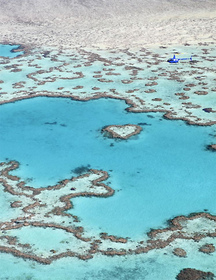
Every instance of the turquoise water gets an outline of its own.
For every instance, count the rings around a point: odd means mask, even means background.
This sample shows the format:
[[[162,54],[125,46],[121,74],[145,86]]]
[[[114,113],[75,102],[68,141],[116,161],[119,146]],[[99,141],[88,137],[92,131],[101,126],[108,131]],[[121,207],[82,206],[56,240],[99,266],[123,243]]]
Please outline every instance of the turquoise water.
[[[0,161],[17,160],[21,164],[19,170],[12,172],[26,180],[28,184],[37,188],[55,184],[60,180],[79,175],[80,170],[84,172],[91,168],[106,170],[110,176],[106,183],[116,190],[114,196],[107,198],[73,198],[74,209],[68,211],[79,217],[87,233],[106,231],[110,234],[128,236],[132,239],[142,238],[150,228],[166,227],[166,220],[178,215],[207,210],[213,214],[216,214],[215,197],[215,175],[216,154],[206,150],[206,145],[215,143],[215,127],[205,127],[189,126],[181,121],[170,121],[163,119],[161,113],[129,113],[125,111],[126,104],[121,101],[106,99],[85,102],[81,102],[60,98],[35,98],[0,106]],[[216,253],[208,255],[199,252],[199,247],[207,242],[216,245],[216,238],[205,238],[201,243],[185,240],[179,240],[162,250],[152,250],[148,254],[110,257],[95,255],[92,260],[84,261],[73,258],[64,258],[54,262],[50,265],[44,265],[28,260],[15,257],[10,254],[0,253],[0,280],[55,279],[91,280],[95,279],[104,280],[112,279],[121,280],[173,280],[182,268],[190,267],[216,273],[215,260]],[[30,242],[37,255],[54,248],[66,251],[68,242],[73,243],[73,236],[69,236],[63,231],[52,229],[23,227],[19,230],[10,230],[9,235],[16,235],[20,243]],[[105,138],[100,132],[105,125],[136,123],[143,127],[142,133],[126,141]],[[17,217],[18,211],[10,208],[11,196],[4,194],[0,199],[1,208],[0,222]],[[0,56],[15,57],[19,53],[11,53],[11,49],[19,46],[0,45]],[[171,253],[174,247],[187,248],[187,258],[178,258]],[[92,88],[88,79],[82,81]],[[17,72],[13,77],[22,80]],[[7,76],[4,80],[14,81]],[[46,64],[43,59],[39,62]],[[54,83],[49,86],[57,87]],[[26,76],[26,69],[22,76]]]
[[[163,119],[161,114],[157,113],[129,113],[125,111],[126,104],[121,101],[106,99],[84,102],[75,101],[62,98],[52,98],[41,97],[8,104],[1,105],[0,116],[0,146],[4,148],[0,152],[1,161],[8,159],[21,162],[20,169],[12,173],[24,178],[31,185],[37,188],[55,184],[60,180],[79,175],[76,168],[82,167],[84,171],[90,168],[106,170],[110,176],[106,183],[116,190],[114,197],[104,198],[77,198],[73,200],[74,208],[70,212],[80,217],[82,225],[87,229],[92,229],[100,232],[105,231],[109,233],[134,238],[140,237],[151,228],[156,228],[166,226],[166,220],[178,215],[186,215],[192,212],[203,211],[205,209],[214,214],[216,213],[215,198],[216,192],[215,188],[216,176],[215,170],[216,162],[216,154],[206,150],[206,145],[210,144],[214,139],[211,134],[215,134],[215,127],[208,127],[188,126],[182,121],[171,121]],[[128,124],[126,123],[140,124],[144,130],[139,134],[126,141],[106,138],[101,134],[101,129],[105,126],[112,124]]]
[[[95,256],[93,259],[86,262],[75,259],[62,259],[55,262],[48,266],[39,264],[28,260],[23,260],[7,254],[2,254],[0,265],[1,272],[0,279],[3,280],[41,280],[39,279],[49,280],[53,279],[58,280],[66,279],[67,280],[95,280],[108,280],[112,279],[117,280],[175,280],[177,275],[182,268],[189,267],[206,271],[211,271],[216,275],[215,258],[215,253],[209,255],[200,253],[196,250],[191,251],[187,258],[181,258],[168,254],[166,250],[158,250],[156,251],[152,251],[147,254],[139,255],[133,255],[125,257],[115,257]],[[193,244],[189,242],[189,247],[194,248]]]
[[[13,58],[18,56],[19,55],[23,54],[25,52],[12,52],[12,50],[17,48],[20,46],[18,45],[4,45],[0,44],[0,57],[6,57]]]

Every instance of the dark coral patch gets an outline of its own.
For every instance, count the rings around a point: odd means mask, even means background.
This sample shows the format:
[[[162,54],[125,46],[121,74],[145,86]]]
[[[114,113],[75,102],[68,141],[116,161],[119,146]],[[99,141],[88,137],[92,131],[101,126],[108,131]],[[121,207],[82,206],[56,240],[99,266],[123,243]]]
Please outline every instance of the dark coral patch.
[[[211,272],[203,272],[203,271],[190,268],[186,268],[182,270],[181,270],[179,274],[177,275],[176,279],[179,280],[214,280],[215,278],[214,274]]]
[[[209,254],[215,252],[215,246],[212,244],[205,244],[201,247],[200,247],[199,251],[203,253]]]

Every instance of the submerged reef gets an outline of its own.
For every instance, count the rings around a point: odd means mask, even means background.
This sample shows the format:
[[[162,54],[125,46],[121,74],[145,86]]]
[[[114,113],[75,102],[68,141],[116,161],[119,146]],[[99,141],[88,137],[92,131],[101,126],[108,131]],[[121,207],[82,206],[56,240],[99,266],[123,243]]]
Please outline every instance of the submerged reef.
[[[108,137],[112,138],[127,139],[134,135],[135,135],[140,133],[142,129],[140,126],[131,124],[126,124],[128,125],[111,125],[104,128],[103,128],[102,132],[104,132],[106,137],[107,134],[108,136]]]
[[[0,64],[1,77],[0,84],[0,104],[10,103],[27,98],[32,98],[40,96],[55,97],[63,97],[81,101],[86,101],[101,98],[110,98],[124,100],[128,106],[127,111],[136,113],[143,112],[163,112],[165,118],[176,120],[185,120],[188,124],[199,125],[212,125],[216,124],[215,74],[216,70],[215,66],[216,50],[213,44],[201,44],[193,48],[187,45],[183,49],[190,53],[195,53],[196,62],[188,62],[171,65],[166,62],[171,53],[178,53],[175,48],[161,48],[153,50],[142,48],[138,50],[123,49],[119,50],[110,49],[105,51],[101,49],[90,50],[81,48],[75,50],[59,49],[35,49],[25,48],[25,54],[12,59],[1,57]],[[76,257],[83,260],[93,258],[97,253],[109,256],[137,254],[145,253],[154,250],[171,247],[175,257],[187,258],[187,248],[184,243],[176,245],[176,240],[195,241],[200,252],[204,254],[211,254],[215,248],[211,243],[204,242],[206,238],[215,238],[216,217],[208,213],[197,213],[187,216],[179,216],[169,221],[169,227],[161,229],[152,229],[143,240],[132,240],[126,237],[117,236],[104,232],[93,235],[83,227],[79,226],[79,217],[66,212],[73,207],[73,198],[83,196],[109,197],[114,194],[114,190],[102,182],[110,176],[106,171],[97,170],[82,166],[72,171],[77,175],[81,175],[70,179],[66,179],[54,185],[36,189],[30,186],[20,178],[9,174],[20,166],[17,161],[0,163],[0,191],[8,210],[0,214],[0,252],[9,253],[19,257],[31,259],[44,264],[49,264],[53,261],[65,257]],[[125,139],[140,132],[141,127],[134,125],[111,125],[103,129],[113,137]],[[63,239],[54,242],[49,246],[43,242],[43,236],[49,235],[49,239],[56,235],[55,230]],[[198,278],[180,278],[184,277],[197,277],[196,270],[184,271],[179,274],[177,279],[200,279]],[[43,233],[39,242],[28,234],[28,230]],[[215,143],[207,147],[215,151]]]
[[[216,151],[216,144],[211,144],[213,145],[208,145],[207,148],[208,149],[212,151]]]
[[[10,162],[2,162],[0,165],[0,189],[1,197],[5,198],[8,210],[1,214],[0,225],[0,252],[10,253],[19,257],[31,259],[44,264],[49,264],[53,261],[65,257],[76,257],[83,260],[93,258],[95,254],[101,254],[109,256],[147,253],[152,250],[173,247],[173,253],[178,257],[187,257],[187,248],[175,248],[175,240],[192,240],[199,244],[199,251],[206,254],[214,251],[214,246],[211,244],[203,244],[202,240],[208,237],[212,238],[216,237],[215,226],[216,228],[216,217],[206,213],[199,213],[188,216],[179,216],[170,221],[169,227],[163,229],[151,230],[148,234],[148,238],[141,240],[132,240],[129,238],[114,236],[104,232],[92,236],[90,232],[86,231],[84,227],[79,226],[79,217],[66,212],[73,207],[72,199],[81,196],[87,197],[91,196],[104,197],[108,197],[114,194],[114,190],[101,182],[108,178],[108,173],[102,171],[90,169],[88,173],[71,179],[66,179],[53,186],[49,186],[36,189],[29,186],[18,177],[9,174],[20,166],[16,161]],[[61,238],[56,241],[51,243],[50,247],[46,244],[48,236],[50,241],[58,234]]]
[[[127,110],[131,112],[163,112],[165,117],[169,119],[177,119],[186,120],[189,124],[204,125],[211,125],[216,123],[215,82],[215,65],[216,51],[215,46],[210,43],[202,45],[181,47],[181,50],[193,55],[197,62],[180,62],[176,65],[171,65],[165,61],[173,53],[178,53],[176,48],[160,48],[151,50],[143,48],[137,50],[121,49],[117,50],[111,49],[107,50],[97,49],[91,50],[79,48],[75,50],[63,49],[33,49],[21,47],[26,51],[24,55],[12,59],[1,57],[0,65],[2,76],[0,83],[0,104],[40,96],[63,97],[84,101],[101,98],[111,98],[123,100],[128,104]]]
[[[215,278],[214,274],[211,272],[203,272],[203,271],[190,268],[186,268],[182,270],[181,271],[177,276],[176,279],[179,280],[214,280]]]

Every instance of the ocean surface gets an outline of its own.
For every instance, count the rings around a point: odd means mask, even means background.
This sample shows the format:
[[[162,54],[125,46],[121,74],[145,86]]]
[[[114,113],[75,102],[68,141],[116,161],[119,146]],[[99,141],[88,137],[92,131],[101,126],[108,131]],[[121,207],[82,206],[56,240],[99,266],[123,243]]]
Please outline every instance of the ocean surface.
[[[110,177],[104,182],[115,190],[115,194],[110,198],[79,197],[72,200],[74,208],[67,211],[78,216],[81,220],[80,225],[84,226],[86,231],[99,233],[104,232],[133,239],[143,238],[151,228],[163,228],[167,226],[167,220],[179,215],[187,215],[193,212],[201,212],[206,211],[216,215],[216,206],[215,202],[216,192],[215,186],[216,178],[216,154],[207,150],[206,146],[215,141],[216,126],[203,127],[187,125],[184,121],[168,120],[164,119],[161,113],[130,113],[125,110],[127,106],[124,101],[108,99],[102,99],[84,102],[63,98],[36,97],[31,99],[0,105],[0,161],[17,160],[20,164],[20,168],[11,174],[22,177],[30,186],[37,188],[56,184],[58,181],[80,175],[92,168],[107,171]],[[188,250],[188,257],[184,259],[179,258],[170,253],[168,248],[152,251],[147,254],[136,256],[117,257],[95,256],[92,260],[84,261],[71,258],[58,260],[49,265],[44,265],[28,260],[24,260],[5,253],[0,253],[0,280],[11,279],[69,279],[80,280],[99,279],[103,280],[112,279],[172,280],[183,267],[191,267],[216,273],[214,257],[198,252],[195,242],[189,240],[187,244]],[[105,125],[137,124],[143,127],[141,133],[126,140],[119,140],[107,138],[101,131]],[[39,235],[36,229],[29,233],[32,239]],[[4,200],[1,204],[1,213],[0,217],[4,215]],[[10,56],[10,49],[5,48],[5,56]],[[57,234],[51,239],[54,243],[58,238]],[[212,238],[211,243],[216,243]]]
[[[187,125],[182,121],[172,121],[163,119],[161,113],[129,113],[125,111],[126,106],[123,101],[108,99],[102,99],[85,102],[74,101],[66,98],[59,98],[37,97],[37,98],[1,105],[0,116],[0,146],[4,147],[0,154],[1,161],[10,160],[17,160],[21,165],[19,169],[12,173],[24,179],[30,185],[37,188],[55,184],[60,180],[77,176],[91,168],[105,170],[110,174],[106,183],[116,191],[114,196],[107,198],[80,198],[73,199],[74,209],[68,210],[81,218],[83,225],[120,236],[139,237],[151,228],[157,228],[166,225],[166,220],[182,214],[186,215],[192,212],[200,212],[207,208],[212,214],[216,213],[215,196],[216,192],[215,188],[216,176],[215,170],[216,160],[215,153],[206,150],[206,146],[213,141],[214,127],[200,127]],[[115,124],[122,125],[129,123],[139,125],[143,128],[141,133],[127,140],[116,140],[105,137],[101,131],[104,126]]]
[[[15,50],[20,46],[18,45],[4,45],[0,44],[0,57],[4,57],[13,58],[23,54],[23,52],[13,52],[13,50]]]

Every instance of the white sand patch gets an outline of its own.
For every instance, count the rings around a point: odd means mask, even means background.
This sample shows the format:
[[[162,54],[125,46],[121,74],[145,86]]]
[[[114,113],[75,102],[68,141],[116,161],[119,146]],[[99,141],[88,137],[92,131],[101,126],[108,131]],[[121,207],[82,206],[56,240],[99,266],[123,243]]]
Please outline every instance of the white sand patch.
[[[216,222],[216,221],[212,220],[202,217],[201,218],[197,218],[193,220],[181,221],[181,225],[183,226],[183,231],[187,233],[187,235],[194,235],[194,233],[204,234],[206,233],[215,232]]]
[[[130,137],[137,134],[141,131],[141,127],[140,127],[136,125],[129,124],[127,125],[114,125],[108,126],[108,127],[104,129],[104,131],[108,131],[114,139],[115,138],[128,139]]]

